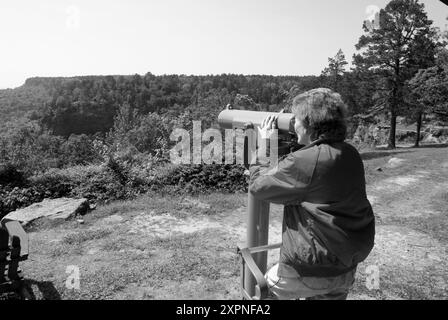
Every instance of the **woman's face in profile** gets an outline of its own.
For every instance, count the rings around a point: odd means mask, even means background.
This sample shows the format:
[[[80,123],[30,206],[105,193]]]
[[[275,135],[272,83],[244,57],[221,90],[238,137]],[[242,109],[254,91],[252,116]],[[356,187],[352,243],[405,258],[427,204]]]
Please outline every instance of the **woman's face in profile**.
[[[305,127],[303,125],[302,121],[295,117],[295,119],[294,128],[298,138],[297,141],[298,144],[301,144],[306,145],[310,143],[310,136],[307,131]]]

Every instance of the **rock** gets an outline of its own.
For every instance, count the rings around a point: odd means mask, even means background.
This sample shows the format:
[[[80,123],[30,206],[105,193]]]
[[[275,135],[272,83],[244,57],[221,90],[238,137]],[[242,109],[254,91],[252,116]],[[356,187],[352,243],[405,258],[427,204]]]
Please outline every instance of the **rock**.
[[[84,198],[80,199],[62,198],[55,199],[45,199],[41,202],[33,204],[25,208],[16,210],[7,214],[2,220],[14,220],[19,221],[24,225],[25,225],[32,221],[42,217],[46,217],[52,219],[67,219],[78,214],[85,214],[90,209],[88,200]]]
[[[378,167],[374,170],[381,172],[384,170],[380,167]]]
[[[373,124],[366,122],[361,122],[354,133],[352,140],[356,144],[379,145],[387,143],[388,139],[389,131],[389,127],[382,126],[378,124]]]
[[[440,135],[437,137],[435,136],[431,133],[427,134],[424,137],[421,142],[424,143],[430,144],[447,143],[448,141],[448,135]]]
[[[439,139],[435,137],[430,133],[426,135],[425,136],[422,140],[421,143],[431,144],[435,144],[440,143],[440,139]]]
[[[388,161],[388,166],[392,168],[398,167],[399,166],[405,161],[406,161],[405,159],[397,158],[394,157],[392,158]]]
[[[84,224],[84,220],[82,219],[77,219],[77,222],[81,224]]]
[[[438,138],[442,136],[448,136],[448,128],[434,127],[433,129],[432,127],[431,133],[434,137]]]
[[[421,141],[423,143],[429,144],[446,143],[448,142],[448,127],[446,126],[432,125],[428,125],[424,130],[424,135]]]
[[[415,141],[417,134],[417,132],[413,130],[405,130],[397,129],[396,132],[396,141],[403,142],[411,142]],[[423,138],[423,134],[420,134],[420,139]]]

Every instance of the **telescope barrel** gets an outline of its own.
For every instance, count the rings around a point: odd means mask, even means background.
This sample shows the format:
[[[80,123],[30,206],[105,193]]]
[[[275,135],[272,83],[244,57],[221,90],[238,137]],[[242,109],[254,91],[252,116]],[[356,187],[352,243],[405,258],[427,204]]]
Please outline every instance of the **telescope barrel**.
[[[294,121],[295,119],[294,114],[290,113],[262,112],[258,111],[240,110],[226,109],[221,112],[218,117],[218,122],[222,129],[231,129],[244,128],[245,125],[251,123],[255,127],[259,127],[265,118],[270,115],[276,116],[278,117],[277,124],[277,128],[279,131],[279,133],[284,133],[295,134],[294,125]]]

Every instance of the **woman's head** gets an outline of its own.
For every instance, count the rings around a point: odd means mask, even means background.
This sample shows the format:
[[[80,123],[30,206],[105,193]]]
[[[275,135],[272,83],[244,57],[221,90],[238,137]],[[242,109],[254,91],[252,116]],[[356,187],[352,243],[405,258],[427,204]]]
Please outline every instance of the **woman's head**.
[[[304,141],[308,138],[312,141],[322,138],[331,139],[344,140],[346,135],[346,116],[347,108],[339,94],[327,88],[318,88],[303,93],[296,96],[293,100],[291,111],[295,114],[296,122],[295,128],[300,140]]]

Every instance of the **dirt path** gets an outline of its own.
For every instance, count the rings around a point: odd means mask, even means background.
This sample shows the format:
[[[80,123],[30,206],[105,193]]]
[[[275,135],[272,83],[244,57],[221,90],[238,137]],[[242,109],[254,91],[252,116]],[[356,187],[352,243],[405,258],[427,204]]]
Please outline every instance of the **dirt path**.
[[[446,299],[448,295],[448,276],[447,241],[446,230],[448,218],[448,153],[445,149],[434,158],[424,157],[422,162],[412,163],[412,169],[403,174],[382,179],[368,186],[367,191],[377,218],[376,237],[375,246],[370,256],[358,269],[359,280],[353,295],[353,299],[373,298],[394,299]],[[366,270],[367,266],[377,266],[379,271],[380,286],[379,290],[367,290],[362,284],[366,276]],[[403,154],[403,163],[397,167],[403,171],[411,165]],[[389,168],[394,169],[389,163]]]
[[[246,232],[245,194],[231,195],[214,194],[200,197],[158,198],[148,197],[130,202],[114,203],[100,208],[86,217],[83,224],[73,221],[56,224],[48,221],[39,222],[30,229],[31,252],[30,260],[24,263],[24,272],[33,291],[37,298],[66,299],[239,299],[239,264],[235,250],[237,245],[244,244]],[[377,220],[377,232],[374,250],[366,261],[359,266],[357,280],[349,299],[447,299],[447,250],[448,238],[445,231],[448,226],[448,148],[429,148],[370,153],[365,161],[368,180],[368,192]],[[271,205],[269,243],[281,242],[282,206]],[[77,266],[80,272],[80,290],[66,288],[67,266]],[[369,290],[365,285],[371,266],[379,271],[379,289]],[[268,264],[272,265],[278,257],[278,250],[270,252]]]

